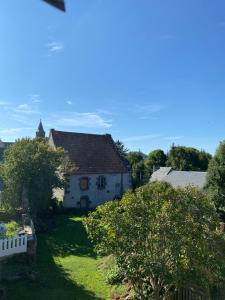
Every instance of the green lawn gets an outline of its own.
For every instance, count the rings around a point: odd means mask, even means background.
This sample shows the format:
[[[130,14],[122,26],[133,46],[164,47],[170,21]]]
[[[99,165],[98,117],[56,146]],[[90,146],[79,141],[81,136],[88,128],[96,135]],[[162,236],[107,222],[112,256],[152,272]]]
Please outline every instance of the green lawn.
[[[33,268],[38,274],[34,280],[28,279],[5,283],[7,290],[7,295],[9,300],[43,300],[80,300],[109,299],[112,292],[116,289],[105,283],[105,279],[98,267],[102,259],[96,257],[92,247],[88,240],[83,226],[81,217],[77,217],[65,215],[57,216],[57,226],[53,231],[47,234],[42,234],[38,236],[38,245],[37,260]],[[21,268],[23,267],[22,263]]]

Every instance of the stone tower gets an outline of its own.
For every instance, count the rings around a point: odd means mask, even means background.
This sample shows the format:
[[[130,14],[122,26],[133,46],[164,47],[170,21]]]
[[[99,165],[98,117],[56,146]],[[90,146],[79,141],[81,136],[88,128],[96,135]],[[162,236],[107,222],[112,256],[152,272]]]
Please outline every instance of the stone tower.
[[[45,138],[45,132],[43,128],[43,126],[41,121],[41,119],[38,127],[38,130],[36,132],[36,138]]]

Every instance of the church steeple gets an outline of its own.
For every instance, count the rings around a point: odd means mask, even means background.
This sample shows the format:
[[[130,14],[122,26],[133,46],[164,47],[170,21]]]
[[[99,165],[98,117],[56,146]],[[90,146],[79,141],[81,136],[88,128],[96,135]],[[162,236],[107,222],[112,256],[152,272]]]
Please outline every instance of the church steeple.
[[[43,128],[43,127],[41,119],[39,123],[38,130],[36,132],[36,138],[45,138],[45,132]]]

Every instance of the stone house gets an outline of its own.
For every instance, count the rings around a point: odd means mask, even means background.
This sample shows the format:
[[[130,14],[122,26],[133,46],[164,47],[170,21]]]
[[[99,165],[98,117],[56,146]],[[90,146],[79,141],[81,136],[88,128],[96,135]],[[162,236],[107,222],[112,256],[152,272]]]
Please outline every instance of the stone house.
[[[191,185],[199,188],[203,190],[206,185],[206,180],[207,172],[195,171],[178,171],[174,170],[170,167],[160,167],[159,169],[154,172],[153,173],[150,179],[150,183],[159,181],[160,182],[166,182],[170,184],[175,188],[179,187],[184,188]]]
[[[101,135],[58,131],[51,128],[48,141],[52,147],[62,147],[67,153],[71,162],[75,164],[76,170],[73,175],[68,176],[68,185],[66,189],[62,191],[61,195],[63,202],[63,206],[67,208],[88,209],[92,209],[105,202],[118,198],[131,187],[131,178],[129,168],[119,154],[116,148],[113,140],[110,134]]]

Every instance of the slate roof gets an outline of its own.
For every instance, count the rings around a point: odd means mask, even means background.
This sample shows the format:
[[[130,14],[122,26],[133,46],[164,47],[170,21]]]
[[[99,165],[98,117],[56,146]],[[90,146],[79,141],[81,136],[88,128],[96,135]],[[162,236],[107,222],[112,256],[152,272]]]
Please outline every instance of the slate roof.
[[[182,187],[182,188],[186,187],[190,185],[198,187],[202,189],[205,187],[206,183],[206,178],[207,172],[193,171],[178,171],[172,170],[172,168],[165,167],[161,167],[161,168],[153,173],[150,179],[150,182],[160,181],[164,181],[169,183],[174,187]]]
[[[84,174],[103,173],[125,173],[129,172],[128,167],[117,151],[113,140],[110,134],[101,135],[71,132],[67,132],[59,131],[52,129],[50,131],[49,141],[52,139],[54,147],[60,147],[64,148],[67,152],[71,161],[75,163],[75,164],[78,169],[76,173]]]
[[[38,131],[44,131],[41,119],[38,126]]]

